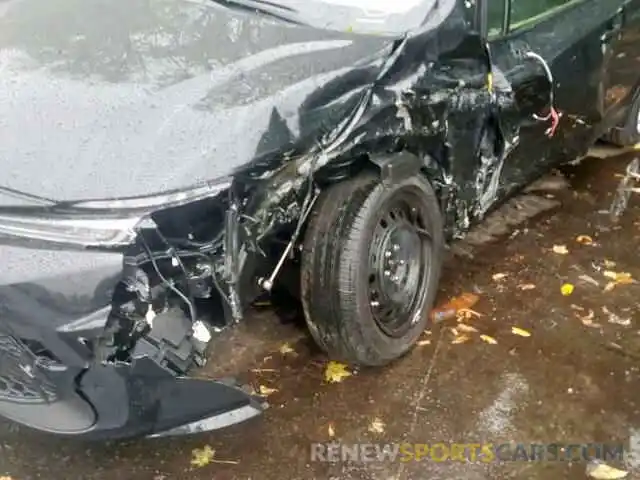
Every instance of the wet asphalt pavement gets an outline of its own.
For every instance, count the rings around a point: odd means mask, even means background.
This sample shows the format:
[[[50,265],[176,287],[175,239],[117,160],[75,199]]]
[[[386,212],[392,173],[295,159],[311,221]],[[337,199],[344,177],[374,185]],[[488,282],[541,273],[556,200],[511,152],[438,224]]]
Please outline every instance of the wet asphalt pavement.
[[[234,357],[233,365],[217,366],[213,360],[201,375],[225,374],[237,369],[249,382],[278,390],[269,396],[271,407],[263,416],[225,430],[189,437],[108,444],[87,444],[43,436],[6,423],[0,423],[0,472],[14,480],[41,479],[217,479],[469,479],[585,479],[584,462],[435,463],[429,460],[421,462],[322,463],[310,461],[310,443],[335,440],[345,443],[410,442],[422,443],[455,442],[507,442],[546,443],[627,442],[640,423],[638,368],[640,364],[640,284],[619,285],[610,291],[603,291],[608,280],[603,274],[605,259],[617,263],[606,268],[640,278],[640,257],[636,251],[640,234],[640,193],[616,226],[597,211],[609,207],[612,193],[629,159],[629,155],[603,160],[587,160],[580,166],[567,170],[570,187],[543,196],[559,206],[514,229],[504,238],[472,248],[469,256],[453,256],[447,263],[440,300],[466,292],[476,292],[481,300],[472,308],[483,316],[466,322],[479,330],[466,343],[452,344],[455,319],[436,325],[412,353],[387,368],[361,371],[337,384],[326,384],[323,375],[327,359],[313,348],[296,323],[280,324],[268,309],[257,312],[249,322],[219,345],[216,355]],[[202,467],[191,467],[192,450],[209,445],[215,452],[214,462]],[[576,288],[570,296],[561,295],[561,285],[570,283]],[[512,334],[513,325],[532,333],[528,338]],[[591,246],[575,241],[579,234],[593,238]],[[554,244],[567,246],[567,255],[553,253]],[[287,341],[295,352],[283,354],[278,349]],[[494,344],[481,341],[481,332],[498,341]],[[639,476],[632,465],[617,464]],[[380,420],[377,430],[371,426],[376,417]]]

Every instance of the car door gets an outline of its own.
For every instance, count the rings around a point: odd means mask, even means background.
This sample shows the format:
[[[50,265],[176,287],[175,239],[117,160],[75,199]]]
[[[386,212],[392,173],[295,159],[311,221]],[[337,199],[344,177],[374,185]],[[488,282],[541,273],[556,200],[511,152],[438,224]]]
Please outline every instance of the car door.
[[[602,40],[605,47],[605,60],[601,98],[601,109],[604,117],[606,117],[605,128],[619,122],[625,115],[640,87],[640,0],[625,0],[622,4],[617,16],[613,20],[618,28],[613,30]]]
[[[513,90],[516,102],[502,107],[503,130],[514,132],[513,148],[503,156],[496,196],[500,197],[546,170],[561,158],[575,157],[587,148],[594,124],[598,125],[603,116],[599,103],[605,59],[603,44],[619,27],[618,12],[625,0],[484,0],[485,24],[495,77],[503,79]],[[549,117],[550,106],[562,114],[556,129],[549,131],[553,119]],[[531,114],[536,108],[540,110],[538,115]]]

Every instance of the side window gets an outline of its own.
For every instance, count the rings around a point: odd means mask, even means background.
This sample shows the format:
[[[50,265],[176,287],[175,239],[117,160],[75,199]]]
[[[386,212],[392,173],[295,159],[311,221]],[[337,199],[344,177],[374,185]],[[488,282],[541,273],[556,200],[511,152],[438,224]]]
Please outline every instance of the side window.
[[[487,10],[487,31],[489,36],[492,37],[503,33],[504,23],[507,10],[508,0],[489,0]]]
[[[574,0],[509,0],[511,8],[509,31],[521,26],[531,21],[535,21],[539,17]]]

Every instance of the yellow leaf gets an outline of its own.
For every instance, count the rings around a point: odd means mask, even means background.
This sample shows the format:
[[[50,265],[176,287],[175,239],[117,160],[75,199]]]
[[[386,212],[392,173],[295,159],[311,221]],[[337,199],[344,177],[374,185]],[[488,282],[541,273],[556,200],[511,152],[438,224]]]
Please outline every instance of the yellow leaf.
[[[277,389],[268,387],[264,385],[260,385],[259,388],[259,394],[263,396],[268,396],[278,391]]]
[[[279,349],[280,353],[284,355],[292,353],[295,353],[295,350],[287,343],[285,343],[281,345]]]
[[[634,281],[630,273],[626,272],[616,272],[608,270],[603,272],[604,276],[613,280],[613,282],[609,282],[605,287],[604,291],[608,292],[612,290],[615,286],[620,285],[630,284],[634,282]]]
[[[475,327],[468,325],[467,325],[463,323],[459,323],[457,327],[461,332],[473,333],[478,331]]]
[[[462,334],[457,336],[452,340],[451,344],[460,344],[465,343],[470,340],[471,337],[470,336],[465,334]]]
[[[574,286],[572,284],[566,283],[561,286],[561,292],[563,296],[568,296],[572,294],[574,290]]]
[[[587,235],[580,235],[576,237],[576,242],[577,242],[584,245],[592,245],[593,243],[593,238]]]
[[[380,418],[376,417],[370,423],[368,428],[369,432],[374,433],[384,433],[385,429],[385,424]]]
[[[329,423],[328,428],[328,434],[330,438],[333,438],[335,435],[335,431],[332,423]]]
[[[493,275],[492,278],[495,281],[500,281],[506,278],[509,275],[506,273],[497,273]]]
[[[605,268],[610,269],[615,268],[616,264],[616,262],[606,259],[603,261]]]
[[[530,284],[522,284],[518,285],[518,288],[523,291],[535,289],[537,285],[533,284],[529,283]]]
[[[564,245],[554,245],[552,249],[554,253],[562,255],[567,255],[569,252],[568,248]]]
[[[327,365],[325,372],[325,380],[329,383],[338,383],[345,379],[353,374],[347,370],[347,366],[339,362],[329,361]]]
[[[418,346],[424,346],[432,344],[430,339],[425,339],[423,340],[419,340],[417,343]]]
[[[496,339],[491,336],[484,334],[479,337],[485,342],[491,344],[496,344],[498,343]]]
[[[625,478],[628,476],[628,472],[609,466],[605,464],[599,464],[595,465],[590,465],[587,469],[587,474],[592,478],[599,480],[616,480]]]
[[[531,335],[531,333],[526,330],[514,326],[511,330],[514,335],[518,335],[524,337],[530,337]]]
[[[196,449],[198,448],[192,450],[192,456],[191,465],[195,467],[203,467],[211,463],[215,456],[215,450],[210,447],[209,445],[205,445],[202,449]]]

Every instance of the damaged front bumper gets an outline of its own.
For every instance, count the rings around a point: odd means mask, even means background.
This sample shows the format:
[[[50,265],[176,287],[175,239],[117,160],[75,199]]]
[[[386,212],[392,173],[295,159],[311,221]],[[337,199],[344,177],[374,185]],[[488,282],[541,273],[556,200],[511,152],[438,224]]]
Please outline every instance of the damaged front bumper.
[[[160,306],[151,291],[167,292],[162,285],[150,285],[148,300],[155,310],[152,321],[147,315],[144,331],[132,323],[125,326],[136,334],[123,339],[123,316],[114,330],[114,301],[123,285],[123,253],[118,251],[55,248],[16,245],[15,239],[0,246],[0,257],[3,267],[0,273],[0,415],[19,423],[45,432],[91,439],[106,439],[184,434],[221,428],[258,415],[265,407],[259,398],[244,390],[233,381],[215,381],[185,376],[204,364],[209,334],[195,334],[192,319],[170,299],[164,298]],[[134,298],[135,308],[140,309],[139,297]],[[118,346],[127,343],[126,352]]]

